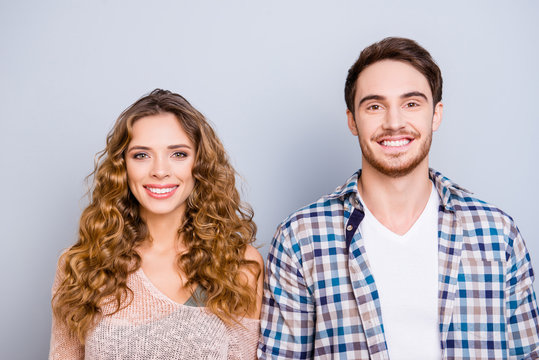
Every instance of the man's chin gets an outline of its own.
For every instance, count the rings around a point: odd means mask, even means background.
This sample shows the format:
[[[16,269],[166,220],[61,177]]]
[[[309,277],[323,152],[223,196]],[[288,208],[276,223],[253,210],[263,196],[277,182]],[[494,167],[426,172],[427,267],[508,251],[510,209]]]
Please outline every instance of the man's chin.
[[[388,177],[394,178],[398,178],[403,177],[409,174],[416,168],[417,168],[417,164],[416,166],[410,167],[391,167],[377,166],[373,166],[378,172]]]
[[[407,163],[391,164],[385,163],[378,161],[374,161],[368,158],[364,158],[364,161],[368,163],[372,168],[381,174],[388,177],[395,178],[403,177],[408,175],[414,171],[425,159],[425,157],[417,158],[412,161],[408,161]]]
[[[395,154],[392,156],[377,158],[372,151],[363,151],[368,149],[362,148],[363,161],[369,164],[371,168],[383,175],[392,178],[398,178],[406,176],[413,172],[418,166],[427,161],[430,148],[430,139],[423,144],[420,152],[415,154],[416,155],[401,153]]]

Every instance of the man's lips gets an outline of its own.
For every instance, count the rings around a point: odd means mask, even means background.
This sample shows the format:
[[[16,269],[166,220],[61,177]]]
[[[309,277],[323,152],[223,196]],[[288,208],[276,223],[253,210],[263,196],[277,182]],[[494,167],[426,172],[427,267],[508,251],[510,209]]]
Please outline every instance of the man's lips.
[[[400,133],[396,134],[392,133],[391,134],[387,133],[380,134],[372,139],[370,139],[376,142],[380,145],[387,148],[394,148],[405,147],[419,137],[419,134],[410,132]]]
[[[404,139],[392,140],[388,139],[380,141],[379,144],[383,145],[381,146],[394,147],[399,147],[404,146],[410,143],[414,139],[405,138]]]

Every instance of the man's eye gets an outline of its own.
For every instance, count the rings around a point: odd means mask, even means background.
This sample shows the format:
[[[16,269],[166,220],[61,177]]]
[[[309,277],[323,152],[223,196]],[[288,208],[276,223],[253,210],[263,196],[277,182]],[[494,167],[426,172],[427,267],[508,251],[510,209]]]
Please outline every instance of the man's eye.
[[[406,107],[410,108],[414,107],[418,107],[420,105],[415,102],[410,102],[406,104]]]
[[[136,159],[143,159],[148,157],[149,156],[145,153],[137,153],[133,155],[133,158]]]
[[[373,105],[371,105],[366,109],[371,110],[379,110],[380,108],[380,106],[375,104]]]

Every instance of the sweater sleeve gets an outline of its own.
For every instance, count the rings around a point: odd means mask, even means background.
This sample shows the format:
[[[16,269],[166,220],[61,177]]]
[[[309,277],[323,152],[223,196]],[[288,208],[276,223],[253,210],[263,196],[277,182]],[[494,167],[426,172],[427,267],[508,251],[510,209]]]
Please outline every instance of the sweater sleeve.
[[[69,332],[67,326],[62,322],[57,320],[53,313],[52,320],[52,324],[49,356],[49,360],[80,360],[84,359],[84,347],[76,337]],[[60,264],[56,271],[54,283],[52,289],[53,296],[61,283]]]
[[[243,318],[239,324],[234,324],[228,327],[229,345],[228,355],[227,359],[232,360],[247,360],[257,359],[256,355],[258,344],[260,329],[260,321],[256,319]]]

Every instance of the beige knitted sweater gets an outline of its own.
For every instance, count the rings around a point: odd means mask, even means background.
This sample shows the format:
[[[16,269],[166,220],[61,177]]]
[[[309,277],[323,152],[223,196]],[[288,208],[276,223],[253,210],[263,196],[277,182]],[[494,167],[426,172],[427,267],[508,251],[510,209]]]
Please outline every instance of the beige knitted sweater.
[[[175,302],[159,291],[150,281],[140,268],[128,277],[127,282],[134,295],[133,300],[130,305],[115,314],[103,316],[87,337],[84,346],[79,343],[77,339],[69,335],[66,328],[53,319],[49,359],[60,360],[89,359],[93,360],[116,359],[140,360],[145,359],[165,359],[169,360],[192,359],[256,359],[260,320],[244,319],[238,324],[229,326],[225,324],[216,316],[203,307],[186,306]],[[112,307],[103,307],[103,314],[111,313]],[[57,276],[55,283],[59,281]]]

